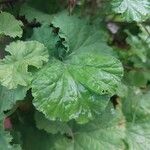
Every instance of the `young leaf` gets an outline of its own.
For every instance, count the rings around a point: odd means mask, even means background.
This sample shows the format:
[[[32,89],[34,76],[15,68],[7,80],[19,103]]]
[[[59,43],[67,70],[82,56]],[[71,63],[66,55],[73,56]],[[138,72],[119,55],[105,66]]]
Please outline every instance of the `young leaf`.
[[[127,21],[135,21],[140,22],[145,20],[150,13],[150,4],[149,0],[112,0],[112,4],[113,10],[117,13],[121,14],[123,18]]]
[[[6,35],[14,38],[17,37],[21,37],[23,32],[22,28],[20,27],[23,25],[21,21],[16,20],[14,16],[9,13],[5,12],[1,12],[0,15],[0,35],[3,34],[1,35]]]
[[[40,68],[42,67],[43,63],[48,61],[48,51],[44,45],[40,43],[35,41],[31,41],[27,42],[17,41],[18,42],[14,42],[7,46],[5,50],[11,54],[9,55],[7,55],[4,59],[0,61],[0,81],[2,85],[7,87],[9,89],[13,89],[17,88],[18,85],[27,86],[29,85],[32,78],[32,74],[29,72],[28,71],[28,66],[33,66],[39,69]]]

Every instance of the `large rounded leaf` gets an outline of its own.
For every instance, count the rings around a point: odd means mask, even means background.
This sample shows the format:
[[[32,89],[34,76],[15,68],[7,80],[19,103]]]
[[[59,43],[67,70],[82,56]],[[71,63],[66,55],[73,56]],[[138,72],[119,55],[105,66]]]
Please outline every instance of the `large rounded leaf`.
[[[106,112],[94,121],[85,125],[77,125],[72,134],[72,139],[69,139],[64,136],[60,136],[59,139],[54,142],[54,149],[57,150],[103,150],[110,150],[108,149],[115,150],[123,150],[125,147],[123,143],[123,139],[125,135],[124,133],[125,129],[124,124],[123,125],[119,125],[122,124],[124,120],[122,115],[120,111],[117,111],[117,112],[111,107],[109,107],[108,110],[104,111]],[[114,113],[113,113],[109,110],[113,110]]]
[[[66,13],[63,13],[56,16],[53,22],[54,26],[59,28],[59,32],[58,35],[65,40],[63,44],[68,48],[65,54],[66,56],[60,59],[63,61],[52,59],[47,66],[46,66],[36,74],[32,84],[32,90],[34,98],[33,103],[40,112],[44,113],[46,117],[52,120],[59,120],[66,121],[74,119],[81,123],[85,123],[90,120],[93,119],[95,114],[99,114],[104,110],[107,105],[110,96],[116,93],[117,87],[120,82],[121,78],[123,74],[123,69],[120,61],[116,59],[115,55],[110,47],[108,47],[103,38],[100,38],[104,35],[99,32],[95,32],[93,29],[89,31],[90,27],[75,16],[71,17]]]
[[[107,104],[109,97],[106,96],[106,94],[113,94],[117,87],[117,85],[120,81],[122,74],[122,69],[121,65],[118,60],[108,55],[101,55],[98,53],[94,53],[88,52],[86,53],[79,53],[75,54],[63,62],[54,59],[50,61],[48,65],[44,67],[41,71],[39,71],[34,80],[32,84],[32,90],[34,98],[33,102],[36,108],[40,111],[44,113],[46,117],[53,120],[58,119],[65,121],[72,119],[77,119],[80,123],[84,123],[93,118],[94,113],[99,113],[104,110]]]

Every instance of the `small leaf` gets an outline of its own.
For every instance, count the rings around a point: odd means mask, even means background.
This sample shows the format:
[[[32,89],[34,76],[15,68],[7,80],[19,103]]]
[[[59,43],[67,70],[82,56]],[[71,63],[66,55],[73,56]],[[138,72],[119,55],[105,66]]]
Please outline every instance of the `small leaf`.
[[[17,37],[21,37],[23,32],[22,28],[20,27],[23,25],[21,21],[16,20],[14,16],[6,12],[1,12],[0,15],[0,35],[2,34],[3,36],[3,34],[14,38]]]
[[[6,111],[11,109],[15,105],[17,101],[22,100],[23,100],[26,95],[26,92],[28,88],[23,87],[19,86],[15,89],[10,90],[5,87],[1,86],[0,87],[0,112]]]

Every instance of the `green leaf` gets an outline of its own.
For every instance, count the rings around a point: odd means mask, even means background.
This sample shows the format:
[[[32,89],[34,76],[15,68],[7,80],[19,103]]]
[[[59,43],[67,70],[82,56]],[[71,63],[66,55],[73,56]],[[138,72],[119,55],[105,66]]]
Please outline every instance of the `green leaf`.
[[[18,42],[14,42],[7,46],[5,50],[11,54],[9,55],[7,55],[4,59],[0,61],[0,81],[2,85],[7,87],[9,89],[13,89],[17,88],[18,85],[27,86],[30,84],[32,77],[32,76],[31,72],[28,72],[28,66],[33,66],[39,69],[40,68],[42,67],[43,63],[48,61],[48,52],[44,45],[40,43],[35,41],[31,41],[27,42],[17,41]]]
[[[118,86],[118,84],[119,84],[123,74],[123,69],[121,64],[119,60],[114,57],[113,57],[110,55],[106,55],[100,52],[100,50],[99,51],[95,51],[96,47],[95,49],[90,49],[93,47],[89,46],[86,46],[88,47],[83,47],[74,53],[70,55],[70,56],[66,62],[68,65],[69,72],[71,73],[74,78],[86,87],[99,94],[108,94],[112,95],[115,93]],[[101,49],[103,47],[98,47]]]
[[[17,101],[22,100],[23,100],[26,95],[27,88],[19,86],[15,89],[10,90],[5,87],[1,86],[0,87],[0,112],[6,111],[11,109],[15,105]]]
[[[18,145],[14,145],[16,144],[12,145],[10,144],[12,140],[12,139],[11,135],[3,131],[3,133],[1,130],[0,137],[0,149],[3,150],[21,150],[21,147]]]
[[[148,79],[147,74],[146,76],[145,71],[132,70],[132,71],[127,72],[125,75],[126,82],[130,84],[127,85],[130,85],[140,87],[145,87],[147,83]],[[136,79],[135,77],[136,75]]]
[[[146,20],[146,19],[150,13],[150,4],[149,0],[112,0],[112,7],[115,12],[121,14],[123,18],[127,21],[135,21],[140,22]]]
[[[34,21],[36,18],[36,22],[37,21],[41,23],[45,23],[43,24],[47,23],[45,24],[50,24],[53,17],[53,16],[42,12],[28,5],[24,4],[21,8],[20,13],[20,15],[25,15],[26,19],[30,22]]]
[[[24,125],[25,124],[19,124],[18,122],[17,127],[18,125],[21,126],[16,129],[21,133],[21,138],[22,142],[21,142],[22,144],[21,145],[23,150],[52,150],[53,142],[53,140],[56,138],[51,136],[53,135],[51,135],[47,133],[42,130],[39,130],[33,126],[28,124],[28,123]]]
[[[40,71],[36,74],[32,84],[32,91],[34,98],[33,103],[37,109],[45,114],[47,118],[52,120],[59,119],[65,121],[72,119],[76,119],[79,123],[84,123],[93,118],[93,113],[99,113],[104,110],[107,105],[109,98],[106,94],[113,94],[120,80],[122,72],[122,68],[117,59],[111,57],[106,55],[105,57],[95,53],[85,52],[84,53],[80,53],[73,56],[65,62],[63,63],[57,60],[51,60],[47,66],[46,66]],[[93,93],[92,91],[96,92],[97,94]]]
[[[85,123],[92,119],[95,113],[97,114],[104,110],[107,105],[109,97],[115,94],[123,74],[123,69],[120,60],[116,59],[112,49],[107,46],[104,41],[101,41],[101,36],[97,37],[98,35],[95,33],[90,35],[88,30],[79,30],[80,38],[73,38],[73,36],[76,37],[76,32],[72,32],[72,35],[67,34],[74,29],[78,26],[74,26],[69,29],[68,24],[69,23],[64,21],[63,25],[67,35],[65,39],[67,40],[67,44],[69,44],[70,52],[64,57],[62,61],[54,59],[50,60],[49,64],[36,74],[34,79],[32,83],[32,90],[34,98],[33,102],[36,109],[46,115],[47,118],[51,120],[57,120],[55,119],[66,121],[74,119],[81,123]],[[67,14],[65,18],[60,18],[64,20],[68,19],[73,20]],[[88,25],[83,24],[83,27]],[[68,27],[68,33],[66,27]]]
[[[129,33],[127,34],[129,35],[127,39],[127,43],[131,46],[130,51],[131,51],[133,55],[135,55],[139,58],[140,58],[143,63],[145,63],[147,60],[147,47],[145,47],[144,43],[141,41],[143,40],[141,40],[136,36],[134,36]]]
[[[55,36],[57,35],[53,33],[53,28],[51,28],[51,27],[47,25],[44,25],[38,28],[34,28],[33,30],[33,34],[31,38],[31,40],[35,40],[40,42],[41,43],[45,45],[45,48],[46,46],[48,50],[51,55],[54,53],[56,46],[56,45],[59,40],[58,36]]]
[[[138,89],[131,89],[129,90],[129,94],[128,96],[123,104],[123,110],[126,118],[128,122],[127,123],[126,137],[125,141],[127,144],[129,149],[132,150],[148,150],[150,145],[150,125],[149,127],[150,119],[150,105],[149,100],[150,96],[150,92],[148,92],[144,94]]]
[[[88,124],[80,126],[78,125],[76,128],[76,130],[74,129],[72,137],[72,139],[68,139],[67,137],[61,137],[54,143],[55,147],[54,149],[59,150],[100,150],[108,150],[106,149],[119,150],[124,149],[124,145],[122,140],[124,137],[125,136],[124,131],[124,127],[123,125],[119,125],[121,124],[123,120],[122,115],[118,112],[116,112],[113,108],[109,108],[103,115],[98,117],[98,119]]]
[[[3,123],[4,117],[4,116],[1,112],[0,115],[0,149],[3,150],[21,150],[21,147],[20,146],[15,144],[11,144],[12,140],[12,138],[10,134],[6,131],[4,131]]]
[[[125,115],[128,122],[133,122],[137,120],[139,121],[142,120],[148,120],[146,119],[150,117],[150,104],[149,102],[150,92],[148,92],[144,94],[142,93],[140,89],[136,88],[130,88],[129,86],[128,91],[128,95],[125,99],[123,105],[123,111]]]
[[[48,119],[52,120],[56,120],[57,118],[60,120],[67,121],[71,119],[76,119],[81,123],[87,122],[88,120],[92,118],[93,111],[97,108],[98,112],[102,111],[106,106],[108,102],[109,98],[108,96],[99,96],[95,94],[91,94],[91,92],[83,86],[77,81],[75,81],[73,77],[69,72],[67,68],[60,62],[56,60],[53,60],[46,66],[40,71],[38,73],[35,77],[35,78],[32,84],[32,91],[34,98],[33,104],[34,104],[37,109],[45,114]]]
[[[146,49],[149,49],[150,47],[150,37],[149,33],[150,29],[150,26],[146,25],[148,26],[143,25],[139,25],[141,32],[140,34],[139,32],[139,37],[142,39],[144,44],[147,44],[145,45],[149,48]]]
[[[14,16],[6,12],[1,12],[0,15],[0,35],[3,34],[1,35],[6,35],[14,38],[17,37],[21,37],[23,32],[23,31],[21,27],[23,25],[21,21],[16,20]]]
[[[70,130],[71,130],[69,126],[68,127],[67,123],[56,121],[51,121],[45,118],[45,116],[41,113],[36,111],[35,115],[36,125],[38,129],[42,130],[42,129],[49,133],[55,134],[59,133],[63,134],[68,133],[69,135]]]
[[[130,123],[127,124],[127,136],[125,140],[125,141],[128,145],[128,149],[133,150],[149,150],[150,144],[150,125],[149,127],[150,121],[150,117],[149,120],[142,121],[140,122]]]

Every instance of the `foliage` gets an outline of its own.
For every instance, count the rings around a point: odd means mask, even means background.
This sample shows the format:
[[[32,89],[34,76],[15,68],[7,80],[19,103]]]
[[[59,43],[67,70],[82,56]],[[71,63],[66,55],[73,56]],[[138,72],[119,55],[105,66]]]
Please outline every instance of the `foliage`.
[[[21,1],[9,0],[0,1],[0,86],[0,150],[8,150],[92,150],[106,150],[110,149],[115,150],[149,150],[150,144],[150,129],[149,125],[150,121],[150,51],[150,0],[111,0],[107,1],[95,0],[90,0],[86,1],[82,0],[57,0],[37,0],[36,2],[32,0]]]

